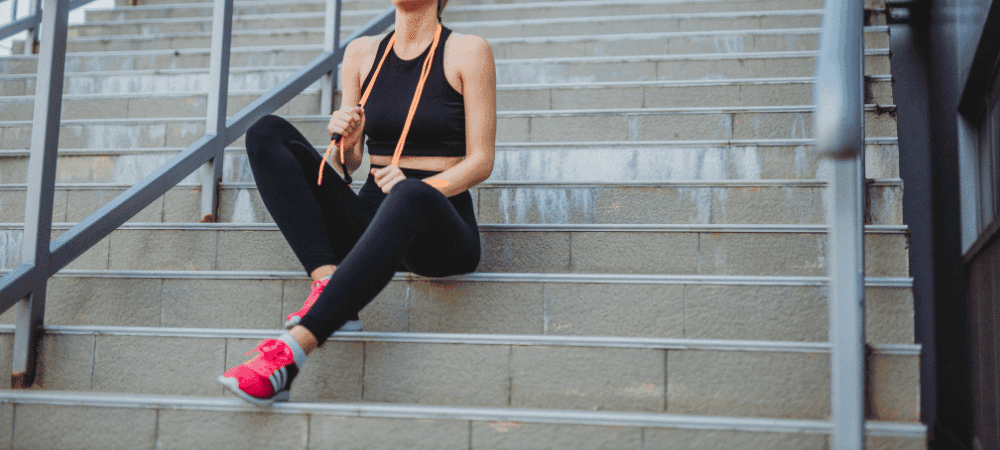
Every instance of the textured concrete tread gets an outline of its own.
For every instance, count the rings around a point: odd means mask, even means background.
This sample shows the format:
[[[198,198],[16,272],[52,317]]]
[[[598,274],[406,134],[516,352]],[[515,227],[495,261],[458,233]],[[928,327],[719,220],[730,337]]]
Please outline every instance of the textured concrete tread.
[[[463,408],[442,406],[394,405],[363,403],[335,403],[288,402],[278,404],[267,410],[266,414],[314,414],[353,417],[365,417],[490,421],[507,421],[521,423],[580,424],[613,426],[672,427],[699,429],[799,432],[808,433],[829,433],[832,427],[828,421],[693,416],[658,413],[634,413],[498,408]],[[261,409],[240,400],[189,396],[143,395],[108,393],[85,393],[69,391],[44,391],[0,390],[0,403],[81,406],[140,409],[155,408],[183,410],[238,411],[261,413]],[[920,423],[908,423],[881,421],[866,421],[866,431],[875,436],[898,436],[920,438],[925,436],[926,426]]]

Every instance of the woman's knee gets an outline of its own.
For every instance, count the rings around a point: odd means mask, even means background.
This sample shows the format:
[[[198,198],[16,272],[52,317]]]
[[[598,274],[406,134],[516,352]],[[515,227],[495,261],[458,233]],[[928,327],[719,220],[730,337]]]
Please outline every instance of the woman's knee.
[[[272,115],[268,115],[261,118],[249,128],[246,134],[247,152],[257,151],[262,146],[256,144],[268,138],[276,135],[280,133],[282,128],[288,124],[286,120],[278,116]]]
[[[391,197],[403,199],[409,204],[416,202],[422,203],[431,199],[438,193],[437,189],[429,185],[420,179],[414,178],[406,178],[393,186],[387,198]]]

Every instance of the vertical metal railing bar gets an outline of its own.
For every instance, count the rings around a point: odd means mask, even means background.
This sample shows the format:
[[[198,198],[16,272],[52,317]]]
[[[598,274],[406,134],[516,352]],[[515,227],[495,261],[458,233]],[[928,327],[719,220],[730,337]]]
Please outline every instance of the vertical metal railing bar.
[[[25,210],[25,226],[22,241],[22,262],[34,264],[35,274],[47,274],[49,270],[51,230],[56,164],[61,113],[69,4],[69,0],[46,0],[40,29],[44,33],[38,59],[33,126],[27,178],[28,187]],[[36,277],[31,287],[31,294],[20,301],[15,334],[12,374],[12,387],[27,387],[33,384],[37,346],[43,326],[47,277]]]
[[[214,0],[212,32],[208,84],[208,95],[206,125],[206,134],[220,136],[219,145],[214,151],[214,157],[203,167],[202,174],[201,211],[202,221],[216,221],[218,215],[219,189],[223,177],[224,159],[224,142],[228,142],[226,130],[232,25],[233,0]]]
[[[34,50],[34,44],[37,40],[39,29],[41,22],[39,21],[36,25],[28,29],[28,33],[24,44],[23,53],[27,55],[33,54]],[[42,15],[41,0],[29,0],[29,15],[42,19]]]
[[[324,27],[324,44],[323,51],[330,54],[340,47],[341,19],[341,13],[342,5],[341,0],[327,0]],[[329,115],[332,113],[334,97],[334,88],[337,84],[337,69],[335,68],[323,76],[321,80],[321,92],[320,115]]]
[[[817,151],[833,160],[827,216],[830,224],[829,241],[829,331],[831,347],[831,449],[861,450],[865,448],[865,377],[864,204],[865,186],[864,171],[864,11],[863,0],[826,1],[819,52],[817,59],[814,97],[816,108],[814,115]]]
[[[19,0],[11,0],[12,2],[11,9],[11,13],[9,23],[13,23],[17,22],[18,9],[19,5]],[[6,39],[1,33],[0,35],[0,40]]]

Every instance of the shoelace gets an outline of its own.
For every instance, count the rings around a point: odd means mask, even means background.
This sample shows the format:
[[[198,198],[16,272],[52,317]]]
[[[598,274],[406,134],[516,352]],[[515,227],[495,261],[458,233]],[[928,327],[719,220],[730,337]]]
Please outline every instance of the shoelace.
[[[261,342],[252,350],[245,355],[248,356],[256,352],[260,352],[256,357],[246,363],[249,369],[265,377],[269,377],[275,371],[282,367],[294,362],[294,356],[290,348],[283,341],[276,339],[268,339]]]
[[[424,61],[420,78],[399,140],[394,153],[391,165],[397,165],[416,110],[435,55],[442,31],[442,24],[439,23],[427,57]],[[395,42],[395,34],[393,34],[367,88],[364,93],[358,105],[364,107],[382,67]],[[333,149],[339,142],[341,164],[344,169],[346,175],[344,140],[342,136],[339,140],[333,140],[326,150],[319,170],[318,185],[322,184],[323,170]]]
[[[322,283],[323,279],[316,281],[312,283],[311,288],[311,293],[304,306],[305,308],[309,308],[318,299],[318,295],[322,292],[326,285],[325,283]]]

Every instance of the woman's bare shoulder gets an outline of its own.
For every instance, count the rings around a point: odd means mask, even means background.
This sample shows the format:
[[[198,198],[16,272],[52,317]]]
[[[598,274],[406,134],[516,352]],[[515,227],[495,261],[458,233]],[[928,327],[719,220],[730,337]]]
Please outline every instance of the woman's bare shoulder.
[[[492,50],[486,39],[476,35],[453,32],[448,39],[447,46],[451,51],[462,58],[462,60],[471,61],[482,62],[488,59],[492,61],[493,57]]]
[[[385,34],[374,36],[365,36],[359,37],[351,41],[345,50],[345,57],[350,58],[364,58],[373,55],[377,52],[378,46]]]

